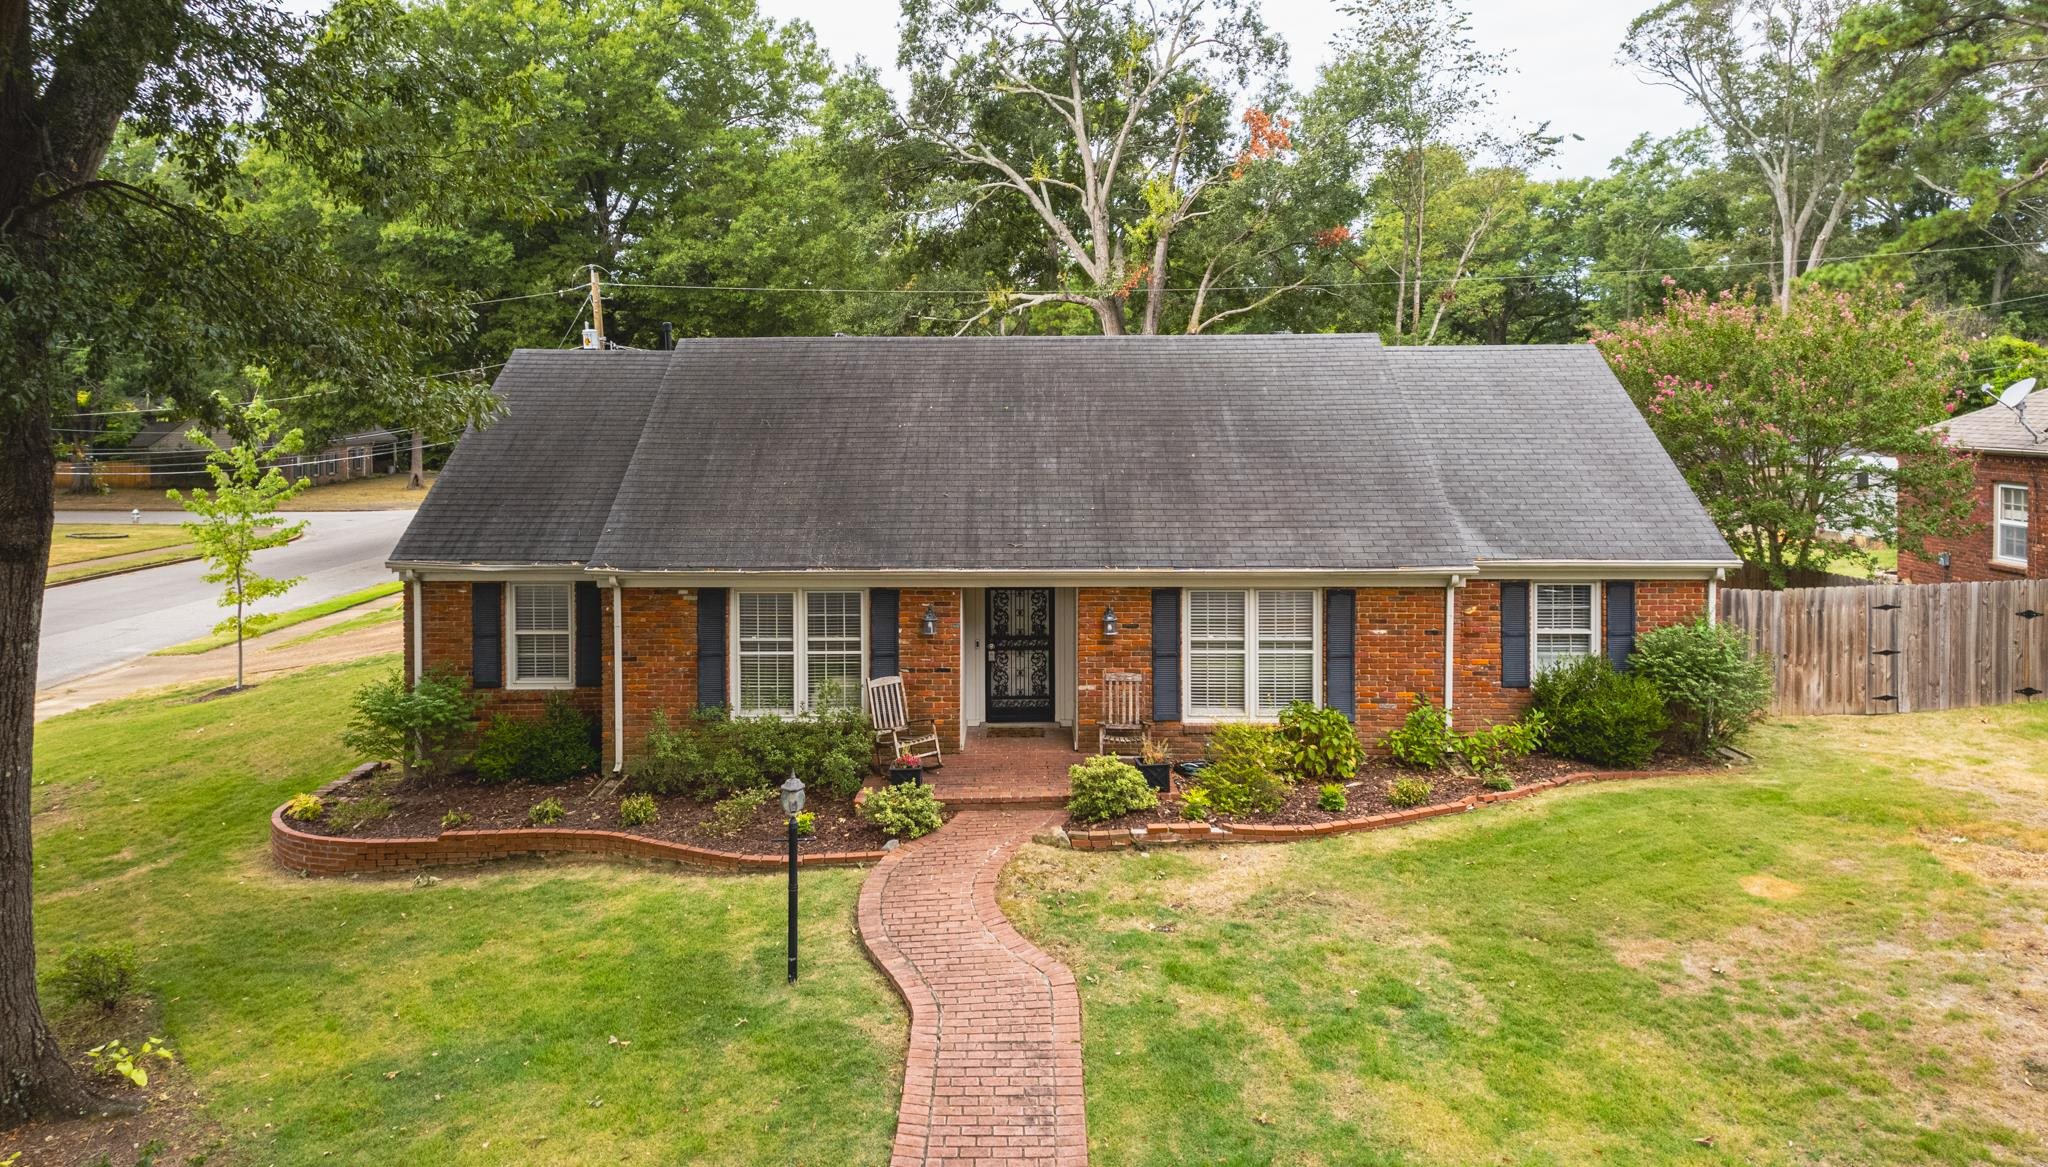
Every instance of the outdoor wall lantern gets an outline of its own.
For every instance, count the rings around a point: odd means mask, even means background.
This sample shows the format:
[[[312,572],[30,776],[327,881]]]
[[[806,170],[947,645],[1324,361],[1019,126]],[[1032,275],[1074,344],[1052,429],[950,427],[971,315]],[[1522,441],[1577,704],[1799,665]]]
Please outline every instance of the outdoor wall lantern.
[[[938,631],[938,619],[935,606],[928,603],[922,614],[922,632],[924,636],[929,637],[935,636]]]
[[[1948,569],[1951,565],[1952,560],[1949,552],[1944,551],[1938,554],[1937,561],[1939,566],[1944,569]]]
[[[1119,628],[1118,618],[1112,605],[1105,609],[1103,617],[1103,636],[1108,637],[1118,636]]]

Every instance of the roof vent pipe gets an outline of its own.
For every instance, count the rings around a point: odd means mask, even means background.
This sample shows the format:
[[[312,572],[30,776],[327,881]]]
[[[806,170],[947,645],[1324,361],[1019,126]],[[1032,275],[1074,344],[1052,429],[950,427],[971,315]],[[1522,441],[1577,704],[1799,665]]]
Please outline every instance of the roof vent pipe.
[[[663,321],[659,327],[659,348],[664,351],[673,350],[675,346],[674,327],[671,322]]]

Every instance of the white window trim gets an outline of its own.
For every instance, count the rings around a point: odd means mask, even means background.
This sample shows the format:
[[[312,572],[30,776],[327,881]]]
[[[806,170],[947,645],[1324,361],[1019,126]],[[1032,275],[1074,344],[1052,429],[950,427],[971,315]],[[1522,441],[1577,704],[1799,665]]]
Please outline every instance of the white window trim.
[[[809,654],[807,629],[808,597],[815,593],[850,593],[859,595],[860,635],[857,708],[865,709],[865,687],[871,667],[872,609],[868,589],[851,587],[826,587],[813,589],[766,588],[737,589],[732,592],[728,611],[727,678],[727,707],[734,715],[752,717],[773,716],[789,719],[808,715],[808,660]],[[740,705],[739,598],[743,594],[793,595],[794,680],[792,690],[794,710],[745,710]],[[899,611],[899,654],[901,650],[900,615]]]
[[[1271,588],[1202,587],[1181,589],[1181,626],[1181,706],[1183,723],[1201,724],[1224,723],[1278,724],[1277,712],[1266,714],[1257,709],[1257,658],[1259,654],[1256,606],[1260,591],[1309,592],[1312,597],[1312,701],[1319,707],[1325,705],[1324,662],[1326,648],[1324,633],[1325,590],[1320,588],[1281,587]],[[1247,708],[1242,711],[1193,706],[1191,695],[1191,629],[1189,593],[1193,591],[1217,591],[1240,592],[1245,596],[1245,688]]]
[[[1589,656],[1604,656],[1606,649],[1604,598],[1606,580],[1531,580],[1527,589],[1528,675],[1532,683],[1541,673],[1539,646],[1540,630],[1536,620],[1539,589],[1546,586],[1587,586],[1590,590],[1591,646]]]
[[[2030,547],[2030,527],[2034,502],[2029,484],[2000,482],[1994,484],[1992,500],[1992,561],[2003,565],[2025,567],[2029,561],[2023,552]],[[2004,519],[2004,493],[2008,490],[2020,491],[2026,501],[2027,519],[2017,521]],[[2020,529],[2023,554],[2018,558],[2008,557],[2002,553],[2004,529],[2015,525]]]
[[[503,686],[508,689],[537,690],[566,690],[575,688],[577,627],[575,583],[543,580],[507,581],[503,593],[502,617],[503,627]],[[567,679],[546,679],[522,680],[517,677],[517,638],[520,633],[516,630],[517,592],[518,587],[559,587],[567,590],[569,664]]]

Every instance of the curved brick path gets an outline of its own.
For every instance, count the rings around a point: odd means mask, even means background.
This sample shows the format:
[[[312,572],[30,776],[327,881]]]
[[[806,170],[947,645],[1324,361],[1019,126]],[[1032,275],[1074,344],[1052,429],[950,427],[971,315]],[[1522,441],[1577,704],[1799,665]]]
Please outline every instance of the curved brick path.
[[[970,1161],[1086,1165],[1079,1003],[1072,973],[1017,933],[996,906],[996,875],[1019,847],[1058,815],[1044,810],[965,810],[934,835],[894,851],[878,865],[861,889],[858,916],[863,943],[903,996],[911,1011],[910,1045],[891,1167]]]

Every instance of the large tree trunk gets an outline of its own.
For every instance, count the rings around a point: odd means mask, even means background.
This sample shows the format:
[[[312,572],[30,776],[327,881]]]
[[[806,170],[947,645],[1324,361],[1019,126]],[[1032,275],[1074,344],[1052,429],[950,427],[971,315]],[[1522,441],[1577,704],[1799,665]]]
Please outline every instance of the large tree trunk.
[[[36,1116],[92,1113],[112,1108],[91,1091],[62,1056],[49,1031],[38,1001],[32,906],[33,863],[30,812],[34,703],[43,585],[52,536],[55,448],[48,415],[38,402],[8,417],[0,431],[0,784],[0,1129]]]
[[[411,458],[407,489],[412,490],[424,490],[424,450],[422,433],[416,426],[411,432]]]

